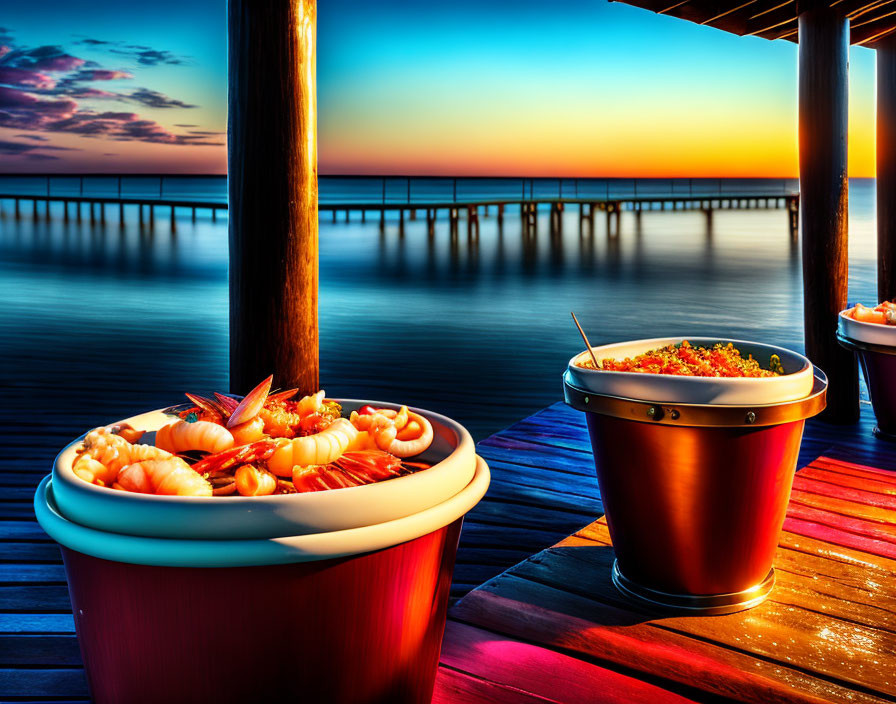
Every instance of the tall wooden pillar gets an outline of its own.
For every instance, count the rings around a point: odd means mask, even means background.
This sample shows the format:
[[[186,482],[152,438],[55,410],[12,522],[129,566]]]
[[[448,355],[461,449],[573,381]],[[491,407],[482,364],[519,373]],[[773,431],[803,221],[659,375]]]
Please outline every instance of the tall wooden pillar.
[[[896,35],[891,34],[881,39],[877,46],[877,117],[876,121],[877,177],[876,181],[877,193],[878,301],[896,299]]]
[[[316,0],[229,0],[229,83],[228,158],[230,270],[230,386],[233,392],[245,392],[272,372],[277,387],[298,387],[303,394],[319,388],[318,327],[318,224],[316,78]]]
[[[848,423],[857,421],[859,412],[857,366],[853,353],[839,346],[835,338],[838,312],[846,307],[848,275],[848,241],[847,118],[849,21],[825,3],[801,2],[799,20],[799,144],[805,341],[807,356],[829,376],[828,405],[824,418],[830,422]]]

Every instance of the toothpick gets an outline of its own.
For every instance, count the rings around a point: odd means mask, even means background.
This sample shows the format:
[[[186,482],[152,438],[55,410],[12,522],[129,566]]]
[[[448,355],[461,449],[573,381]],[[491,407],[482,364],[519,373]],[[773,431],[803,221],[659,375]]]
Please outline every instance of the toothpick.
[[[594,363],[596,369],[600,369],[600,365],[589,342],[587,337],[578,320],[574,312],[571,312],[571,315],[584,341]]]

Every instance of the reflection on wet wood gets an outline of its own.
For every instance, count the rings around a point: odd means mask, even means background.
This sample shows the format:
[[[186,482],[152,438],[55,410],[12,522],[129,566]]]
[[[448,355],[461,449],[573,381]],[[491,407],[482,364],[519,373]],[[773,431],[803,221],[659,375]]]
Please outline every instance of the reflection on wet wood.
[[[614,554],[605,519],[598,520],[469,593],[453,608],[443,651],[443,666],[489,678],[490,666],[495,663],[497,684],[521,691],[520,703],[540,693],[527,665],[561,655],[577,663],[562,669],[564,681],[554,681],[551,702],[580,702],[579,689],[589,683],[607,680],[612,702],[613,683],[602,675],[606,669],[648,681],[663,688],[652,696],[658,701],[676,701],[681,695],[701,701],[717,698],[746,702],[879,702],[896,698],[896,497],[896,473],[821,457],[796,476],[793,497],[775,563],[777,585],[768,600],[750,611],[715,617],[658,617],[637,611],[619,595],[609,577]],[[474,662],[457,656],[458,644],[471,642],[470,627],[489,634],[491,639]],[[506,662],[499,644],[506,640],[511,651],[522,641],[528,651],[516,662]],[[592,697],[603,694],[598,684],[591,686]]]

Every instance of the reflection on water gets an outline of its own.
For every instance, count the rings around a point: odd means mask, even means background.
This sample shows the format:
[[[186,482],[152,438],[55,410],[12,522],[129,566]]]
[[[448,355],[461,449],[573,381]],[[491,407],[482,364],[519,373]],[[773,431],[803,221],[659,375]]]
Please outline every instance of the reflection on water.
[[[629,338],[683,334],[754,338],[802,349],[800,247],[789,235],[785,210],[624,212],[617,226],[603,211],[582,219],[574,208],[555,217],[546,209],[538,213],[534,227],[525,232],[518,213],[508,208],[500,225],[494,210],[469,229],[463,217],[454,232],[446,220],[438,220],[430,237],[425,218],[405,221],[401,236],[397,217],[391,213],[381,234],[376,217],[320,225],[320,310],[322,383],[330,395],[404,401],[442,411],[463,421],[480,438],[560,398],[560,373],[581,344],[568,313],[574,309],[595,344]],[[227,387],[227,220],[180,220],[177,235],[158,217],[155,228],[63,222],[60,207],[50,222],[12,219],[9,207],[0,222],[0,378],[7,400],[44,419],[75,415],[87,425],[177,401],[182,390],[208,391]],[[851,298],[874,301],[873,184],[852,186]]]

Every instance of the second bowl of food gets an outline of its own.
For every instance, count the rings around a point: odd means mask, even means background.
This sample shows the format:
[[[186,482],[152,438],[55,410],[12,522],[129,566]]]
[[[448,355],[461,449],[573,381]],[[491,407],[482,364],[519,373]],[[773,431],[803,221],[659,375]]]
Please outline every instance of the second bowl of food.
[[[809,395],[813,386],[813,366],[806,357],[787,349],[762,343],[707,337],[674,337],[645,339],[608,344],[591,348],[600,366],[596,368],[590,353],[586,350],[571,359],[568,368],[570,379],[577,387],[595,393],[654,402],[733,405],[740,404],[768,404],[796,400]]]

